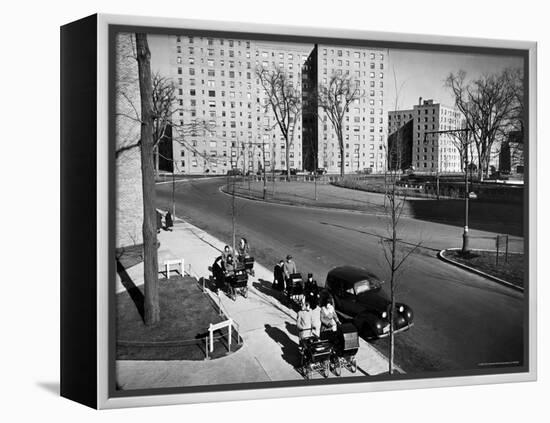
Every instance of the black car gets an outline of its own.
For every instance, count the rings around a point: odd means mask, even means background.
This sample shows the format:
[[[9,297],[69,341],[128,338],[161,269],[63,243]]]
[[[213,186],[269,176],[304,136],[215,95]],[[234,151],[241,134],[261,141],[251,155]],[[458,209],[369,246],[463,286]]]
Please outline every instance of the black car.
[[[381,288],[383,282],[374,274],[363,268],[352,266],[340,266],[329,271],[326,281],[326,288],[334,298],[336,311],[344,318],[352,320],[360,333],[368,338],[380,338],[388,336],[390,332],[389,312],[390,306],[390,300]],[[409,329],[413,324],[413,310],[403,303],[396,303],[397,316],[395,320],[394,331],[399,332]]]

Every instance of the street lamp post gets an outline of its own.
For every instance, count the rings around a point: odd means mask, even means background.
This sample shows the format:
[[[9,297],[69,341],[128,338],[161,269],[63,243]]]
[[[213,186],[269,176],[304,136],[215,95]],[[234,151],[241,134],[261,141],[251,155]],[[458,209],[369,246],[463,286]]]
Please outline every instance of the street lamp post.
[[[250,145],[259,146],[261,145],[262,149],[262,158],[263,166],[262,164],[263,170],[262,168],[263,178],[263,200],[266,200],[267,194],[266,195],[267,190],[266,185],[266,169],[265,152],[265,148],[266,142],[264,141],[265,142],[251,143],[250,144]]]
[[[464,161],[465,169],[464,167],[465,197],[465,204],[464,225],[463,238],[462,253],[465,254],[469,251],[469,227],[468,229],[469,223],[468,221],[469,217],[469,198],[468,175],[468,145],[467,141],[464,149],[465,153],[464,154],[465,158]],[[468,130],[466,130],[466,138],[468,141]]]
[[[426,134],[436,134],[434,133],[442,134],[451,133],[449,134],[458,133],[465,133],[466,141],[464,144],[465,156],[465,167],[464,171],[465,179],[465,189],[464,196],[465,204],[464,221],[463,236],[462,254],[469,252],[469,235],[468,231],[469,211],[469,199],[468,176],[468,157],[469,131],[468,127],[463,129],[456,129],[436,131],[428,131],[424,133],[424,142],[426,139]],[[437,185],[439,185],[439,175],[438,176]],[[439,196],[439,186],[438,187],[438,198]]]
[[[266,170],[265,151],[265,142],[262,142],[262,148],[263,174],[263,199],[265,202],[266,198]]]

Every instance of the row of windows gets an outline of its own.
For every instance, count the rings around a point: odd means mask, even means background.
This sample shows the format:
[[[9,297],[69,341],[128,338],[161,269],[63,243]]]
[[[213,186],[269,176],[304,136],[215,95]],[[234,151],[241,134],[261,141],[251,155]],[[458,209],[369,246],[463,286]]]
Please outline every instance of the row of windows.
[[[330,63],[333,65],[336,65],[340,67],[345,66],[350,66],[357,67],[355,68],[361,67],[361,63],[360,61],[356,61],[350,62],[349,60],[343,61],[344,60],[339,60],[335,61],[333,58]],[[369,65],[370,69],[376,69],[376,63],[374,62],[370,62]],[[322,63],[326,68],[328,65],[328,60],[324,58]],[[384,69],[384,63],[379,63],[379,69],[382,70]],[[363,62],[363,67],[367,67],[367,62]]]
[[[336,49],[338,50],[332,49],[328,50],[329,49],[323,49],[323,55],[325,56],[329,54],[332,55],[336,54],[339,58],[345,56],[350,57],[351,52],[348,50]],[[375,60],[377,56],[376,53],[375,53],[370,52],[368,56],[371,60]],[[354,51],[356,52],[353,52],[353,57],[356,58],[360,58],[362,53],[358,51]],[[380,60],[384,60],[384,56],[383,52],[378,54],[378,59]],[[362,54],[363,57],[367,57],[367,52],[363,51]]]
[[[207,44],[211,46],[215,45],[213,44],[216,39],[218,41],[220,45],[224,45],[226,40],[225,39],[221,39],[207,38]],[[236,43],[237,46],[241,46],[241,40],[237,40],[236,42],[233,40],[227,40],[229,47],[233,47]],[[187,37],[186,38],[188,43],[193,45],[195,41],[195,37],[189,36]],[[176,40],[177,43],[181,43],[183,38],[182,36],[178,36],[177,35]],[[244,41],[246,48],[250,48],[250,41]],[[199,37],[200,41],[202,41],[204,37]]]

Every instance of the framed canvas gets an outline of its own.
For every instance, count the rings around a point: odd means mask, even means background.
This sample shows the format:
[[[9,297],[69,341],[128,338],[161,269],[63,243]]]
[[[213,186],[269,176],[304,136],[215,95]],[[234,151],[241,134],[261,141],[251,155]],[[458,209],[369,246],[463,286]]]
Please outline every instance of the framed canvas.
[[[536,42],[510,41],[108,15],[97,14],[61,27],[61,395],[92,407],[105,408],[526,381],[536,380]]]

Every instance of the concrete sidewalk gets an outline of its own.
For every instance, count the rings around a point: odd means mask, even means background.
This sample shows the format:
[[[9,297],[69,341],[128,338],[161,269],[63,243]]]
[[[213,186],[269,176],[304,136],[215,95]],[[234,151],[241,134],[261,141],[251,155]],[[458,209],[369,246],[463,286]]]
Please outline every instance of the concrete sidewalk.
[[[166,387],[268,381],[298,380],[303,378],[294,367],[299,363],[298,340],[295,324],[296,314],[286,303],[279,293],[271,288],[272,272],[260,264],[255,263],[255,277],[250,278],[248,299],[238,295],[235,302],[223,293],[216,294],[205,287],[206,292],[217,302],[226,315],[234,320],[245,344],[240,350],[223,358],[207,361],[117,361],[117,381],[122,389],[134,389],[152,387]],[[162,231],[159,235],[159,267],[167,259],[185,259],[185,272],[200,280],[209,277],[208,268],[226,244],[189,223],[176,219],[173,232]],[[343,368],[342,376],[360,376],[381,374],[387,372],[388,360],[361,338],[357,356],[358,370],[354,375]],[[139,264],[126,271],[136,286],[143,285],[143,265]],[[125,290],[117,275],[117,292]],[[160,283],[170,283],[164,280]]]

